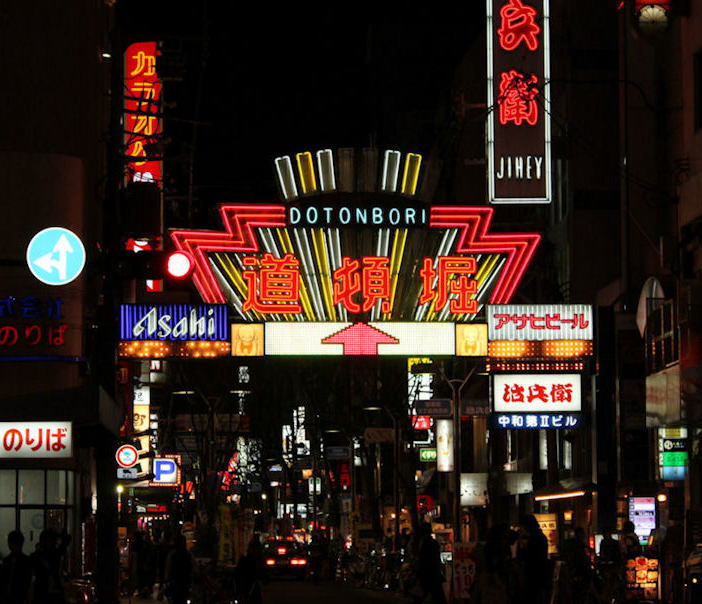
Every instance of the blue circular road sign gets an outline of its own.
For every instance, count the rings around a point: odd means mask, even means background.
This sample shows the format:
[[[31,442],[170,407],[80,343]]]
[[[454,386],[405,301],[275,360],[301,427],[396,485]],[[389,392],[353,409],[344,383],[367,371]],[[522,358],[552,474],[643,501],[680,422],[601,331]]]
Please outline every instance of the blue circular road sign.
[[[49,227],[37,233],[32,239],[27,247],[26,258],[29,269],[36,278],[46,284],[55,286],[67,284],[75,279],[81,272],[85,264],[86,256],[84,247],[80,239],[71,231],[62,227]]]

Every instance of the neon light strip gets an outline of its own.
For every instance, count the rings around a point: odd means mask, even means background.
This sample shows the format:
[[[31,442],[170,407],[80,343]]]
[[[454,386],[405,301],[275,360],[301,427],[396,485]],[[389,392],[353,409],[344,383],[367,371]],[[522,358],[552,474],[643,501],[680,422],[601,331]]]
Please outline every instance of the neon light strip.
[[[381,183],[381,190],[384,192],[397,192],[397,183],[399,175],[399,170],[401,158],[401,152],[396,150],[386,150],[384,156],[384,160]]]
[[[303,267],[303,274],[307,277],[308,287],[312,296],[312,301],[315,308],[315,317],[320,320],[325,320],[322,298],[317,280],[316,266],[313,260],[311,253],[307,234],[305,229],[294,229],[294,233],[297,244],[301,252],[301,256]]]
[[[314,318],[314,311],[312,307],[310,296],[304,279],[300,279],[300,290],[301,302],[305,314],[310,321]],[[291,240],[287,229],[276,229],[277,234],[284,252],[292,254],[298,257],[300,256],[296,251]],[[297,315],[295,319],[299,320],[303,319],[302,315]]]
[[[421,154],[411,153],[407,153],[405,159],[401,190],[403,194],[412,196],[415,195],[417,187],[422,159]]]
[[[504,304],[509,303],[531,260],[542,237],[537,234],[487,234],[494,213],[492,208],[470,207],[433,206],[430,215],[430,227],[445,228],[463,228],[455,251],[462,253],[500,253],[507,254],[505,267],[492,293],[490,302],[494,304]]]
[[[388,321],[391,317],[395,307],[395,303],[396,291],[406,243],[408,229],[398,229],[395,233],[393,244],[392,256],[390,261],[391,283],[391,299],[390,312],[384,314],[383,318]]]
[[[283,195],[286,201],[291,201],[297,198],[298,194],[291,160],[289,156],[283,156],[275,159],[274,162],[280,188]]]
[[[318,150],[316,154],[317,160],[317,165],[320,182],[320,187],[322,192],[336,191],[336,181],[334,169],[334,157],[331,149]]]
[[[317,185],[313,161],[311,152],[307,152],[296,153],[296,160],[300,182],[303,194],[308,194],[317,191]]]
[[[253,231],[253,227],[286,227],[285,205],[260,205],[233,204],[220,206],[220,215],[225,228],[224,232],[188,230],[172,230],[171,236],[176,248],[191,253],[195,262],[193,280],[204,301],[208,303],[224,303],[224,297],[213,273],[206,252],[259,252],[259,247]]]
[[[324,305],[330,320],[336,321],[336,315],[333,303],[331,275],[330,274],[323,229],[311,229],[312,241],[316,260],[321,272],[320,277],[324,299]]]
[[[535,496],[534,499],[536,501],[557,500],[562,499],[578,497],[586,495],[586,491],[582,490],[575,491],[555,494],[551,494]]]

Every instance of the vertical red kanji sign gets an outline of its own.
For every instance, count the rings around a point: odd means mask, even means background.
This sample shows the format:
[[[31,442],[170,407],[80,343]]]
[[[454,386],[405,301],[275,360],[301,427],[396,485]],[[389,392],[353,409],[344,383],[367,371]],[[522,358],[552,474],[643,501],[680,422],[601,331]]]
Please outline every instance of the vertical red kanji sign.
[[[149,146],[157,142],[162,134],[162,121],[160,116],[161,82],[156,71],[157,43],[153,42],[140,42],[129,45],[124,53],[124,142],[126,161],[126,181],[156,182],[160,187],[162,179],[162,164],[160,159],[151,159],[148,155]]]
[[[487,140],[488,195],[490,203],[529,204],[551,202],[551,142],[549,86],[550,82],[549,0],[487,0],[487,103],[488,107]]]

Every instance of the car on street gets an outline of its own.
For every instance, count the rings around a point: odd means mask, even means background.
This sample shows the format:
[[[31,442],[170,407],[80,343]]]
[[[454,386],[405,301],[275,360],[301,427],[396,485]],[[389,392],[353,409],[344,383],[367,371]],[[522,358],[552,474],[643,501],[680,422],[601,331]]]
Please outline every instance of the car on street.
[[[304,548],[294,540],[271,540],[264,543],[264,558],[267,570],[270,577],[291,576],[302,579],[306,576],[309,559],[307,554]]]

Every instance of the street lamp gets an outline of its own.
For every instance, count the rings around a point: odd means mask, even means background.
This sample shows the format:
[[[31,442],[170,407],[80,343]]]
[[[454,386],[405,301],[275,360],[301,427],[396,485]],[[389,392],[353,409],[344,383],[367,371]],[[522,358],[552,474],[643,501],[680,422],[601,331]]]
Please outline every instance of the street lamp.
[[[454,542],[462,542],[461,525],[461,509],[460,494],[461,472],[461,461],[460,398],[462,390],[478,369],[478,364],[474,365],[463,379],[457,378],[451,379],[447,377],[442,368],[431,363],[416,363],[411,369],[412,374],[429,373],[439,375],[451,390],[454,437],[453,435],[454,455],[454,491],[453,512]]]
[[[372,404],[363,407],[363,410],[373,412],[383,411],[391,418],[393,429],[394,445],[393,449],[394,461],[393,486],[394,510],[394,531],[395,535],[394,542],[394,549],[399,551],[400,514],[399,472],[400,458],[400,438],[397,421],[395,417],[386,407]]]

